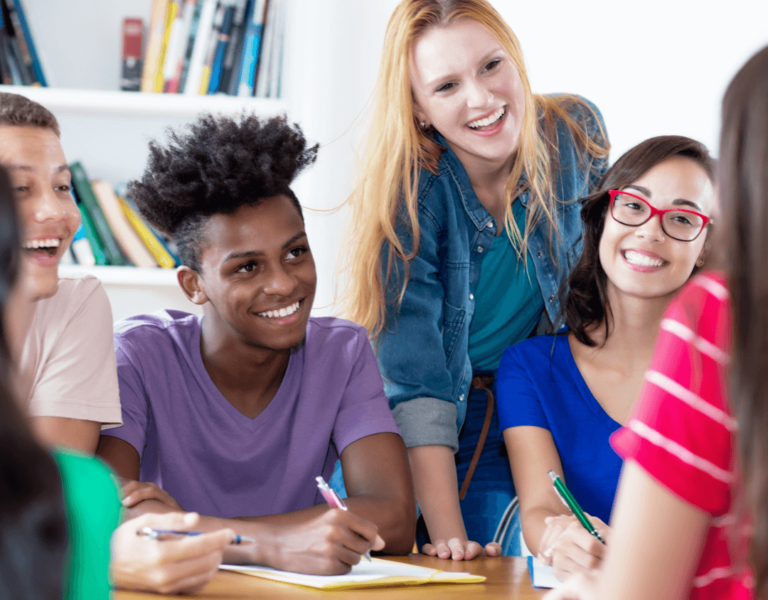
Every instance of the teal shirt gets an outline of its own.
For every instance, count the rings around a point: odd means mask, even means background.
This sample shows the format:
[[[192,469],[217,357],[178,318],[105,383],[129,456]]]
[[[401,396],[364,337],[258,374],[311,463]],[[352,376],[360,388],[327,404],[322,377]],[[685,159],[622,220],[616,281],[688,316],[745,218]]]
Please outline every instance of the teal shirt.
[[[119,523],[122,506],[120,502],[117,483],[110,470],[98,459],[60,448],[52,453],[60,472],[64,494],[69,538],[69,568],[63,598],[67,600],[100,600],[109,598],[111,589],[109,576],[110,546],[111,535]]]
[[[502,232],[501,236],[495,237],[481,264],[481,270],[475,293],[475,311],[469,330],[469,357],[474,370],[496,371],[505,348],[525,339],[531,334],[538,323],[544,310],[544,302],[536,275],[535,266],[530,254],[526,254],[525,264],[520,260],[506,232]],[[518,228],[523,232],[525,221],[525,209],[518,200],[513,205],[513,214]]]

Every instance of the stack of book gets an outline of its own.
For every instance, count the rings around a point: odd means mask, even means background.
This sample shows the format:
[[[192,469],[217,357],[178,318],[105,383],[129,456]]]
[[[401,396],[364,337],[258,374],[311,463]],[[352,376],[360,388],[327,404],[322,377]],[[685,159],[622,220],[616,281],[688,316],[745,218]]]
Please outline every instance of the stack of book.
[[[180,93],[191,95],[224,93],[229,95],[274,98],[280,97],[280,80],[285,12],[285,0],[154,0],[144,57],[136,57],[136,49],[141,47],[141,41],[136,42],[136,34],[141,32],[134,19],[125,19],[123,27],[123,66],[122,89],[146,92]]]
[[[30,31],[21,0],[1,0],[0,25],[0,82],[7,85],[24,85],[47,86],[46,80],[38,56]]]
[[[72,243],[73,262],[87,266],[100,265],[175,268],[180,262],[173,246],[142,219],[131,199],[124,194],[124,186],[119,186],[118,194],[110,183],[103,180],[89,181],[81,162],[74,162],[70,167],[72,174],[73,192],[82,216],[82,224]]]

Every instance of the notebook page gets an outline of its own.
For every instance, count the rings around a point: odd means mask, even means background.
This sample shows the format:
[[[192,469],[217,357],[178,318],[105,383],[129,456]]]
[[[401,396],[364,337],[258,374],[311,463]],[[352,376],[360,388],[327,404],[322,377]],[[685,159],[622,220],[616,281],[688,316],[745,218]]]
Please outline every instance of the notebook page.
[[[538,561],[536,557],[528,556],[528,564],[533,586],[537,588],[542,588],[555,589],[561,586],[562,582],[555,577],[553,567],[543,565]]]

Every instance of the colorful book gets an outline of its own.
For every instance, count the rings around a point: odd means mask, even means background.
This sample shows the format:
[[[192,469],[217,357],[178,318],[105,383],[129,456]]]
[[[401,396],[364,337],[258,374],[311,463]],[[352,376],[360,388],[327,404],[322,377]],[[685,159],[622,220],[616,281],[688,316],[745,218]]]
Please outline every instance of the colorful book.
[[[0,3],[2,10],[5,30],[9,43],[10,64],[14,81],[14,84],[28,85],[32,85],[35,81],[31,68],[24,60],[24,56],[19,39],[11,18],[11,13],[8,0],[1,0]]]
[[[252,96],[257,66],[259,59],[264,21],[265,17],[267,0],[254,0],[252,4],[253,9],[250,15],[250,19],[246,19],[246,27],[244,40],[243,55],[239,77],[237,96]]]
[[[14,81],[12,68],[10,63],[12,59],[10,48],[10,43],[8,39],[2,10],[0,10],[0,82],[5,85],[12,85]]]
[[[208,45],[212,31],[216,12],[217,0],[203,0],[198,26],[196,31],[194,47],[189,63],[188,72],[183,93],[187,95],[198,95],[201,84],[202,75],[207,55]]]
[[[248,4],[248,0],[236,0],[234,16],[229,40],[223,62],[221,79],[219,87],[219,91],[228,94],[235,95],[237,92],[232,90],[233,71],[237,68],[239,74],[239,67],[238,58],[242,53],[242,41],[244,33],[246,12]]]
[[[193,19],[198,4],[196,0],[184,0],[177,18],[178,27],[176,33],[172,35],[174,48],[166,58],[166,66],[164,74],[165,84],[164,92],[169,93],[177,93],[178,91],[187,48]]]
[[[126,91],[140,91],[142,70],[143,20],[139,18],[124,18],[122,24],[122,58],[121,81],[121,90]]]
[[[154,259],[161,268],[175,268],[177,263],[161,242],[143,220],[123,198],[117,197],[121,208],[126,218],[134,230]]]
[[[169,5],[169,0],[154,0],[153,5],[152,16],[149,29],[149,37],[145,54],[141,84],[141,92],[150,93],[155,91],[156,82],[158,70],[162,68],[160,61],[167,14],[167,10]]]
[[[216,12],[213,25],[208,42],[206,57],[202,72],[200,86],[198,92],[201,95],[206,95],[210,81],[210,77],[219,37],[219,32],[223,23],[224,16],[227,6],[223,3],[227,0],[221,0]]]
[[[26,50],[29,56],[31,66],[36,82],[43,87],[47,87],[47,82],[36,48],[34,41],[22,4],[21,0],[10,0],[12,7],[12,12],[11,16],[14,21],[17,30],[17,34],[22,36],[25,41]]]
[[[108,223],[93,192],[82,164],[78,161],[71,164],[72,181],[75,187],[77,195],[81,202],[81,207],[85,208],[89,215],[109,264],[113,266],[122,266],[126,264],[126,260],[113,236]]]
[[[197,0],[192,15],[191,22],[184,55],[182,61],[178,84],[176,91],[178,93],[184,93],[189,71],[189,65],[193,53],[197,31],[203,3],[203,0]]]
[[[86,234],[84,225],[82,222],[75,234],[72,242],[70,248],[78,264],[85,266],[94,266],[96,262],[94,255]]]
[[[227,46],[230,41],[230,37],[233,21],[235,11],[234,0],[230,0],[224,11],[221,27],[218,31],[214,58],[211,70],[210,80],[207,91],[208,94],[215,94],[219,89],[220,85],[224,59]]]
[[[158,265],[133,228],[129,223],[123,211],[112,186],[109,182],[101,180],[91,182],[92,190],[108,222],[113,235],[125,256],[137,267],[150,268],[157,267]]]
[[[165,57],[170,45],[171,34],[173,32],[177,14],[180,6],[180,0],[170,0],[166,13],[165,28],[163,32],[162,43],[158,59],[158,66],[155,81],[155,92],[162,93],[164,89],[164,73]]]
[[[95,227],[85,206],[80,202],[78,202],[78,208],[81,214],[81,223],[92,252],[94,256],[95,264],[100,266],[107,265],[108,263],[104,250]]]
[[[272,53],[274,49],[274,35],[277,22],[278,0],[268,0],[268,3],[263,30],[262,41],[262,47],[259,58],[251,92],[253,96],[267,97],[271,72],[272,58]]]

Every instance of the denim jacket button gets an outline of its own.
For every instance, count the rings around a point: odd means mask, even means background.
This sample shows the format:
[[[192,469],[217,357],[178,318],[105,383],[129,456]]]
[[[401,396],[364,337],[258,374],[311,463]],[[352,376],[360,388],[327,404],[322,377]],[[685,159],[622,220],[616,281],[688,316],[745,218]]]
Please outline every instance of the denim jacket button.
[[[537,254],[537,258],[541,258],[543,254],[541,251],[538,251]]]
[[[473,293],[470,293],[469,296],[469,300],[473,300],[474,298],[474,297]]]
[[[483,251],[483,247],[482,246],[478,246],[477,248],[477,252],[480,253],[484,252]]]
[[[459,401],[463,401],[465,396],[463,395],[465,394],[461,394],[459,397]]]
[[[555,297],[554,296],[550,296],[548,299],[548,300],[551,304],[553,302]]]

